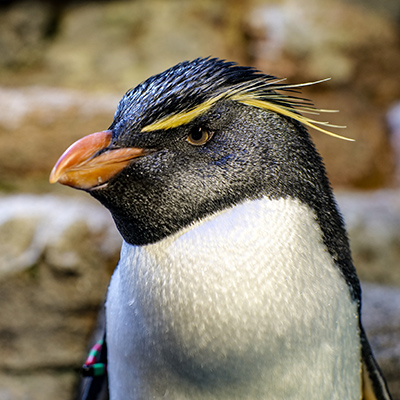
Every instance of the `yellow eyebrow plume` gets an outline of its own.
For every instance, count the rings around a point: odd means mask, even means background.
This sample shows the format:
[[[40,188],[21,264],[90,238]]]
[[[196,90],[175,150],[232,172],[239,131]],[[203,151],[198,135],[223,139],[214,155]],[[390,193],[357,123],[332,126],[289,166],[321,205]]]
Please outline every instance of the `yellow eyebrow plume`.
[[[289,117],[302,123],[307,126],[333,137],[344,140],[351,141],[355,140],[344,136],[336,134],[318,126],[319,125],[335,128],[346,128],[343,126],[334,125],[327,122],[323,122],[311,119],[302,115],[292,111],[284,106],[279,105],[266,101],[254,99],[237,99],[233,98],[232,100],[235,100],[241,103],[258,108],[269,110],[285,116]],[[314,109],[318,112],[335,112],[330,110],[322,110]]]
[[[197,117],[209,110],[215,103],[225,96],[225,92],[213,98],[208,100],[207,100],[198,106],[188,111],[185,111],[165,117],[153,123],[142,128],[141,132],[148,132],[158,130],[165,130],[170,129],[189,123]]]
[[[346,128],[343,126],[333,125],[328,122],[318,121],[303,115],[304,114],[315,114],[337,112],[336,110],[331,110],[317,109],[307,100],[295,96],[278,93],[277,91],[289,91],[303,87],[323,82],[330,79],[298,84],[282,84],[283,79],[268,81],[261,79],[257,79],[227,90],[191,109],[174,114],[166,116],[157,121],[142,128],[142,132],[149,132],[157,130],[166,130],[187,124],[210,109],[215,103],[224,98],[249,106],[271,111],[284,116],[289,117],[307,126],[333,137],[348,141],[354,141],[354,139],[339,135],[324,128]]]

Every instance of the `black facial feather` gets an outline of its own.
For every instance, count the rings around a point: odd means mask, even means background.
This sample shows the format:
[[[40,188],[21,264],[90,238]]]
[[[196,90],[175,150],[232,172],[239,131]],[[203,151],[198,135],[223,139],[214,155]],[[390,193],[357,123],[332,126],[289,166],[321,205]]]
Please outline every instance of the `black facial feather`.
[[[194,222],[245,201],[267,197],[274,199],[292,197],[309,206],[314,212],[323,232],[323,242],[345,277],[354,300],[360,300],[360,288],[351,259],[348,241],[342,219],[337,209],[322,161],[312,142],[306,129],[299,121],[272,109],[254,106],[228,98],[222,98],[205,111],[185,124],[165,130],[142,132],[142,128],[165,117],[195,108],[227,90],[245,86],[258,93],[257,101],[264,96],[278,104],[288,107],[297,100],[287,95],[276,97],[268,84],[276,79],[248,67],[241,67],[220,60],[208,58],[185,62],[147,80],[136,88],[126,93],[119,105],[111,128],[115,134],[115,141],[118,146],[134,146],[155,149],[151,154],[135,160],[104,187],[95,188],[89,192],[110,210],[121,234],[127,242],[136,245],[144,245],[158,241],[188,226]],[[211,139],[201,146],[192,146],[186,139],[193,129],[206,129],[212,132]]]

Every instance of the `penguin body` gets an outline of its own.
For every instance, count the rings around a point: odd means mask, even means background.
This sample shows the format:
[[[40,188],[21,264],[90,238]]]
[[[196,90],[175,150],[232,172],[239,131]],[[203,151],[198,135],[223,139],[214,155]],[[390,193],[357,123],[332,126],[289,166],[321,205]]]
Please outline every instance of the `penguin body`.
[[[112,124],[108,130],[87,136],[71,146],[59,160],[52,172],[51,179],[87,191],[109,209],[124,240],[119,264],[110,283],[106,307],[110,399],[185,399],[189,400],[258,399],[343,399],[390,400],[384,380],[374,359],[361,324],[361,288],[354,268],[344,225],[333,196],[322,162],[304,126],[310,126],[326,132],[299,112],[315,112],[309,103],[290,94],[297,86],[283,85],[279,80],[251,69],[215,59],[199,59],[183,63],[149,79],[125,94],[118,107]]]
[[[361,395],[361,367],[357,304],[352,300],[347,286],[322,243],[322,234],[312,210],[293,199],[271,200],[264,198],[247,202],[198,223],[157,243],[146,246],[123,245],[120,263],[112,278],[107,303],[108,339],[110,380],[118,383],[117,399],[282,399],[359,399]],[[130,318],[134,309],[135,319]],[[125,354],[122,362],[119,354]]]

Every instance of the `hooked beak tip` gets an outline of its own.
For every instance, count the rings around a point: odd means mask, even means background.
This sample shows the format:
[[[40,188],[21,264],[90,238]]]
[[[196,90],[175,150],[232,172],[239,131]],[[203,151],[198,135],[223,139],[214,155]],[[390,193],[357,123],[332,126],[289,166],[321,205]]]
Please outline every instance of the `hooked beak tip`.
[[[109,148],[112,141],[112,131],[108,131],[97,132],[82,138],[77,141],[68,148],[59,159],[51,172],[49,179],[50,183],[60,183],[77,189],[88,190],[104,185],[106,183],[123,169],[135,158],[142,156],[146,154],[146,150],[141,148]]]

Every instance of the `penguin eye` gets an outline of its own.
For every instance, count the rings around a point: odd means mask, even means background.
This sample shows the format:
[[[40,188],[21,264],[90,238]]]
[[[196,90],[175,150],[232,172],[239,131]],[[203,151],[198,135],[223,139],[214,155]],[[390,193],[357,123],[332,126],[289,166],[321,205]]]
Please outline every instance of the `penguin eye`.
[[[191,130],[186,140],[191,144],[196,146],[200,146],[203,145],[210,140],[212,136],[212,132],[211,132],[204,128],[200,127],[196,127],[192,129]]]

